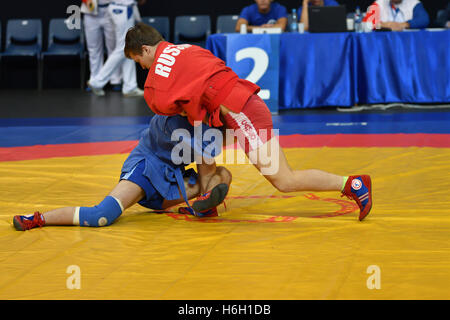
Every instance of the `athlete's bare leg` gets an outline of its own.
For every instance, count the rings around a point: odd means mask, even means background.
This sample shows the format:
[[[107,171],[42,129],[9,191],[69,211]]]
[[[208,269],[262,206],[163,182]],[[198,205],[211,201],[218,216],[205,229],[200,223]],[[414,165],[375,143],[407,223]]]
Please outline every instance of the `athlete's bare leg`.
[[[283,150],[280,146],[277,137],[272,138],[261,146],[247,155],[250,161],[275,188],[282,192],[311,191],[341,191],[343,183],[344,177],[316,169],[300,170],[293,170],[289,164]],[[221,105],[221,113],[224,117],[231,111],[226,107]]]
[[[283,150],[280,145],[277,138],[275,137],[265,143],[253,152],[248,155],[251,162],[275,188],[282,192],[311,191],[341,191],[344,177],[316,169],[300,170],[294,170],[290,167]]]

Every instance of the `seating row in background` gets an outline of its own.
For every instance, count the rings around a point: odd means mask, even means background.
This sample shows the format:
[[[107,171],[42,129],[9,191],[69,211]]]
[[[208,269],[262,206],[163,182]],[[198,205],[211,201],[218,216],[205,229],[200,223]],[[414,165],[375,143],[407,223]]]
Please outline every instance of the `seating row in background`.
[[[167,41],[172,41],[177,44],[186,42],[199,45],[204,47],[208,36],[212,33],[211,20],[210,16],[206,15],[199,15],[195,16],[180,16],[176,17],[174,26],[173,39],[171,38],[170,21],[168,17],[143,17],[141,21],[156,28]],[[216,33],[230,33],[234,32],[237,20],[238,20],[238,15],[221,15],[217,17]]]
[[[67,67],[77,65],[80,71],[79,84],[82,89],[85,85],[86,65],[86,54],[84,35],[82,30],[68,28],[63,18],[50,19],[49,25],[47,50],[43,52],[42,23],[40,19],[16,19],[8,20],[6,28],[6,35],[5,50],[1,54],[1,23],[0,27],[0,53],[2,76],[2,82],[8,87],[22,87],[21,82],[26,78],[32,77],[40,90],[43,86],[44,79],[53,78],[55,83],[60,83],[61,76],[64,77],[64,72]],[[210,15],[196,15],[194,16],[179,16],[175,18],[173,38],[171,36],[171,27],[169,17],[141,17],[143,22],[156,28],[166,40],[175,43],[190,43],[205,47],[207,38],[212,32]],[[234,33],[238,15],[218,15],[216,23],[216,33]],[[33,75],[26,71],[17,75],[15,80],[10,78],[11,74],[10,69],[17,69],[18,65],[22,67],[28,66],[36,71]],[[72,85],[66,84],[70,87],[74,85],[72,77],[66,77],[64,81],[72,81]],[[15,81],[20,83],[14,86]],[[292,19],[290,14],[288,20]],[[47,72],[52,68],[51,72]]]
[[[84,36],[80,30],[70,30],[66,25],[64,19],[52,19],[49,24],[47,51],[42,51],[43,44],[42,33],[42,22],[38,19],[20,20],[22,19],[13,19],[7,21],[6,31],[5,50],[0,54],[2,81],[9,88],[14,82],[18,82],[20,88],[20,82],[27,82],[31,77],[41,90],[42,86],[44,67],[50,60],[59,59],[61,65],[68,64],[78,63],[80,68],[80,86],[85,86],[81,83],[84,79],[85,48],[84,43]],[[25,72],[32,68],[37,72],[33,73]]]
[[[47,48],[43,51],[42,21],[38,19],[12,19],[7,21],[5,43],[5,49],[1,53],[1,23],[0,27],[0,53],[2,81],[7,87],[21,87],[21,82],[31,79],[41,90],[44,85],[44,79],[53,78],[57,82],[63,80],[73,82],[73,79],[64,78],[64,72],[66,68],[78,64],[80,72],[78,83],[82,89],[85,85],[86,61],[87,55],[83,30],[77,29],[69,29],[64,18],[51,19],[49,23]],[[170,22],[168,17],[143,17],[142,22],[153,26],[161,33],[166,40],[176,43],[186,43],[196,44],[204,47],[207,38],[211,33],[211,21],[209,16],[205,15],[197,16],[182,16],[176,17],[173,38],[170,37]],[[218,16],[216,31],[222,33],[233,32],[238,16],[234,15]],[[36,71],[30,75],[29,68]],[[15,81],[19,85],[12,85]],[[10,72],[12,68],[15,72]],[[53,68],[51,72],[47,71]]]
[[[49,25],[47,50],[43,52],[42,23],[39,19],[24,20],[14,19],[7,22],[6,29],[5,49],[2,54],[2,35],[0,22],[0,54],[1,84],[6,83],[8,87],[14,81],[7,70],[18,65],[21,70],[33,63],[36,67],[34,76],[28,72],[24,72],[16,77],[18,82],[31,77],[38,84],[38,88],[42,88],[44,79],[53,77],[57,83],[60,79],[58,72],[62,74],[67,66],[73,67],[74,63],[78,63],[80,67],[79,85],[84,88],[86,69],[86,54],[83,30],[69,30],[65,24],[65,19],[51,19]],[[206,40],[212,32],[210,15],[196,15],[194,16],[179,16],[175,18],[174,30],[172,35],[169,17],[142,17],[142,22],[153,26],[161,33],[166,40],[175,43],[188,43],[195,44],[205,47]],[[239,15],[219,15],[216,22],[216,33],[233,33]],[[45,77],[46,66],[53,64],[54,70]],[[292,16],[288,15],[288,26],[292,20]],[[73,79],[66,79],[66,81],[73,81]]]

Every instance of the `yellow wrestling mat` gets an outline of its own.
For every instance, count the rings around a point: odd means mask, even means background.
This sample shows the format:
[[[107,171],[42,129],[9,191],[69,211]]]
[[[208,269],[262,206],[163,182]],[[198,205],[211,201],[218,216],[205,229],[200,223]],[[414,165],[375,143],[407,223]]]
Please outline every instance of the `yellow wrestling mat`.
[[[45,211],[64,206],[90,206],[99,203],[117,182],[121,166],[127,155],[90,156],[7,162],[0,162],[0,299],[276,299],[450,299],[450,179],[450,148],[326,148],[286,149],[291,166],[299,169],[316,168],[343,175],[368,173],[372,176],[374,204],[371,214],[362,222],[358,222],[355,204],[335,193],[306,193],[280,194],[251,165],[226,165],[234,175],[226,210],[221,206],[220,217],[205,219],[182,216],[175,213],[157,214],[137,205],[129,209],[111,226],[102,228],[62,227],[46,227],[23,232],[15,231],[11,221],[14,215]]]

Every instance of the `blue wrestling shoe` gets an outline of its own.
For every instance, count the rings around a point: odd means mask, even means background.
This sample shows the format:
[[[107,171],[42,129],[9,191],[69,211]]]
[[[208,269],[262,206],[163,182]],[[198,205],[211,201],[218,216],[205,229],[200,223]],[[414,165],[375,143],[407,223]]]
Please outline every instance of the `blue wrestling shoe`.
[[[43,215],[38,212],[35,212],[34,215],[18,215],[14,216],[13,221],[14,227],[19,231],[23,231],[38,227],[42,227],[45,223],[45,219],[44,219]]]
[[[223,202],[228,192],[229,188],[228,184],[221,183],[216,186],[210,191],[198,197],[193,203],[192,208],[197,212],[203,212],[216,207]]]
[[[216,207],[210,209],[202,212],[197,212],[192,209],[193,208],[185,207],[180,207],[178,211],[180,212],[178,213],[185,214],[194,215],[194,216],[203,218],[204,217],[214,217],[218,216],[218,212]]]
[[[362,221],[369,213],[372,207],[372,200],[371,179],[369,175],[360,175],[358,176],[349,176],[349,177],[342,192],[342,196],[346,196],[350,199],[355,200],[358,205],[360,209],[359,220]]]

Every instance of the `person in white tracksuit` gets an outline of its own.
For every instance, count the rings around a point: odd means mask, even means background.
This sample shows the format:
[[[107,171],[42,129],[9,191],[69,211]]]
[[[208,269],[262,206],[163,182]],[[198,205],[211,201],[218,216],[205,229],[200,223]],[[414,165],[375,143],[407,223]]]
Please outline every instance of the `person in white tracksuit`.
[[[108,57],[113,51],[116,44],[114,26],[110,15],[107,10],[111,0],[97,0],[97,3],[92,7],[88,6],[89,1],[82,1],[85,5],[82,11],[84,14],[84,20],[83,18],[86,42],[89,55],[89,62],[91,77],[95,77],[100,71],[104,62],[104,51],[105,45]],[[118,69],[112,74],[110,82],[114,89],[121,85],[121,70]]]
[[[137,85],[136,72],[136,66],[134,61],[126,58],[124,54],[125,38],[127,31],[135,25],[135,0],[112,0],[108,7],[108,12],[113,22],[115,31],[116,45],[114,50],[108,57],[105,63],[98,74],[88,80],[88,85],[92,90],[94,94],[102,96],[106,93],[102,89],[110,80],[112,76],[117,69],[121,70],[123,81],[122,92],[125,97],[138,96],[143,96],[143,90],[139,89]],[[140,4],[146,1],[141,0]]]

